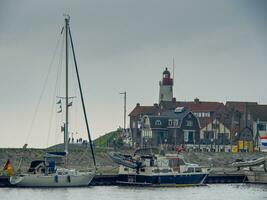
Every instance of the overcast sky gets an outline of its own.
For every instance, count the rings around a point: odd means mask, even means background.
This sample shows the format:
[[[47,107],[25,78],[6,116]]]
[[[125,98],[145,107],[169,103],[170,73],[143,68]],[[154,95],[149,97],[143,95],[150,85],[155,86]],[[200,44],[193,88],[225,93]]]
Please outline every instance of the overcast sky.
[[[0,83],[1,99],[0,108],[1,134],[0,147],[20,147],[27,142],[32,147],[45,147],[62,141],[62,135],[59,131],[61,115],[56,113],[54,91],[55,75],[60,62],[57,55],[52,63],[53,52],[56,46],[64,20],[63,13],[69,13],[71,17],[71,28],[76,50],[77,58],[84,90],[86,106],[93,139],[123,125],[123,96],[118,93],[127,90],[127,114],[132,110],[137,102],[143,105],[151,105],[158,102],[159,81],[165,67],[172,65],[172,58],[175,57],[175,67],[174,94],[178,100],[192,100],[197,96],[200,100],[225,102],[226,100],[257,101],[263,104],[267,104],[267,5],[267,1],[253,0],[222,0],[218,1],[210,0],[172,0],[163,1],[151,0],[129,1],[125,0],[67,1],[44,1],[28,0],[20,1],[0,0]],[[79,134],[74,136],[86,138],[86,134],[83,123],[77,97],[70,111],[71,119],[71,132],[77,127]],[[38,103],[51,62],[53,67],[46,85],[40,104]]]

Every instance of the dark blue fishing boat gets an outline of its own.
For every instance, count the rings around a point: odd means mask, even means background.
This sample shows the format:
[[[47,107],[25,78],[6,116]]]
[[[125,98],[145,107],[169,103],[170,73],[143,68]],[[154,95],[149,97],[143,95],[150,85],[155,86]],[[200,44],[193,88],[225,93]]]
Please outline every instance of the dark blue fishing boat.
[[[203,168],[196,164],[191,164],[185,162],[181,155],[174,154],[160,155],[137,155],[133,156],[116,153],[109,153],[112,160],[119,164],[118,183],[122,185],[131,185],[154,186],[190,186],[203,185],[203,183],[208,174],[208,170],[204,170]]]

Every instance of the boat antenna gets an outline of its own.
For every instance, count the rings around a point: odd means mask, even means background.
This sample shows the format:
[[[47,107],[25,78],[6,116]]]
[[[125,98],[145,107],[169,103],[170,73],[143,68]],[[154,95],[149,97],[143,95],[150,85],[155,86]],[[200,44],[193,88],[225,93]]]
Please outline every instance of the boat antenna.
[[[172,65],[173,69],[173,86],[174,84],[174,79],[175,65],[175,60],[173,56],[173,67]]]
[[[82,90],[81,85],[77,63],[75,53],[72,37],[71,33],[70,28],[68,30],[69,32],[71,44],[72,50],[74,61],[76,74],[78,82],[79,88],[82,104],[84,116],[86,124],[86,126],[89,142],[93,160],[95,169],[97,169],[96,164],[95,156],[94,152],[93,145],[90,133],[87,117],[84,101],[83,94]]]

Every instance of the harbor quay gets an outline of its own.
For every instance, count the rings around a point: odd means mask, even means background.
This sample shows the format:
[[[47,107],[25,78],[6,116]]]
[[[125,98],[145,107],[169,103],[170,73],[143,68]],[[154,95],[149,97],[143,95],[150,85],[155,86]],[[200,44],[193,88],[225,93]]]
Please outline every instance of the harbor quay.
[[[206,168],[210,171],[209,175],[205,181],[205,183],[241,183],[247,181],[246,177],[242,171],[237,168],[232,166],[232,163],[238,160],[254,160],[264,156],[264,153],[260,152],[252,152],[254,153],[244,152],[235,153],[229,152],[196,152],[193,151],[189,152],[183,152],[179,154],[184,157],[185,161],[189,163],[194,163]],[[34,159],[43,159],[43,156],[46,152],[56,150],[52,148],[46,149],[31,149],[9,148],[0,148],[0,166],[3,166],[9,158],[15,171],[19,170],[25,172],[28,170],[30,162]],[[115,149],[109,148],[96,148],[97,173],[94,179],[91,183],[91,185],[116,185],[119,165],[113,162],[108,155],[108,152],[114,151]],[[67,161],[70,168],[75,168],[81,170],[88,170],[88,168],[93,168],[93,163],[87,163],[92,157],[87,153],[87,148],[73,145],[70,145],[69,159]],[[0,186],[9,186],[8,178],[3,170],[1,171]],[[131,154],[134,150],[130,148],[117,149],[115,150],[125,154]],[[170,151],[167,153],[176,153],[171,151]],[[20,164],[20,169],[17,168]]]

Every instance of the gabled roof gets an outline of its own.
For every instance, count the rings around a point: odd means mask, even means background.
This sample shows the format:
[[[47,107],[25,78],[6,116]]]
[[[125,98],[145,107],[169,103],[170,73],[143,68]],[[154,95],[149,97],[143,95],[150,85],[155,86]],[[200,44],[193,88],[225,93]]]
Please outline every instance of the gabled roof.
[[[182,122],[185,117],[190,114],[195,117],[193,113],[191,111],[185,110],[182,112],[177,113],[172,110],[168,110],[163,112],[162,111],[161,115],[157,116],[148,115],[147,117],[149,118],[151,128],[167,128],[168,126],[168,120],[171,119],[178,119],[178,127],[181,127]],[[157,120],[160,120],[162,126],[157,126],[156,123]],[[197,117],[195,118],[197,119],[199,125],[200,127],[200,124]]]
[[[250,105],[252,106],[248,106],[248,111],[251,115],[252,116],[254,121],[258,121],[256,120],[263,121],[267,121],[267,105]]]
[[[150,115],[150,117],[148,114],[148,116],[150,123],[150,127],[153,128],[167,128],[168,124],[168,119],[170,119],[166,116],[154,116]],[[157,120],[161,121],[160,122],[160,123],[158,126],[156,123]]]
[[[130,112],[129,116],[134,117],[142,115],[157,115],[159,113],[159,109],[158,106],[140,106],[138,103],[135,108]]]
[[[241,140],[252,141],[253,139],[253,132],[251,128],[247,127],[246,127],[239,132],[237,136],[239,140]]]
[[[201,129],[205,128],[207,126],[215,121],[216,119],[209,117],[203,117],[205,118],[201,117],[203,118],[199,118],[200,124],[201,125]],[[224,124],[223,120],[218,119],[216,120],[226,128],[229,130],[230,130],[230,127],[226,125],[229,125],[225,123]]]
[[[214,119],[210,117],[201,117],[200,119],[199,117],[199,121],[200,123],[201,129],[205,127],[213,121]]]
[[[246,111],[245,110],[246,106],[258,105],[258,103],[256,102],[250,102],[234,101],[227,101],[226,104],[227,107],[231,109],[234,109],[242,113]]]

